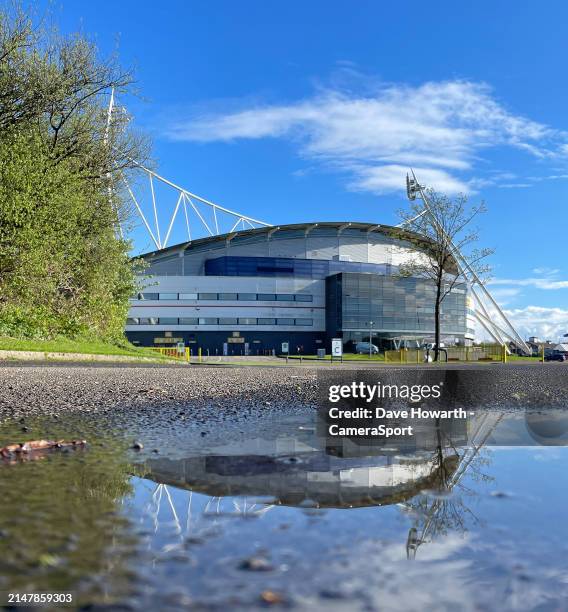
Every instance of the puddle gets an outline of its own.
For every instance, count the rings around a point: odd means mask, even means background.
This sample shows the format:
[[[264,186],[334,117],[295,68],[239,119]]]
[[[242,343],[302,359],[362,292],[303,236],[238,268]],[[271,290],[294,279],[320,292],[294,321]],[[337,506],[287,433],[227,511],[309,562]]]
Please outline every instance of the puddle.
[[[27,460],[0,464],[0,591],[74,592],[75,607],[142,609],[233,609],[276,608],[358,610],[488,610],[495,609],[526,610],[565,610],[568,593],[568,527],[566,523],[568,449],[564,446],[511,446],[546,441],[564,443],[544,411],[528,418],[522,413],[489,413],[477,433],[477,444],[428,452],[401,452],[385,449],[375,456],[341,457],[320,446],[315,436],[313,413],[295,410],[283,415],[259,414],[240,424],[198,424],[180,419],[175,426],[164,424],[159,415],[140,423],[83,416],[28,422],[1,425],[0,444],[39,438],[87,438],[88,448],[36,453]],[[143,451],[131,450],[132,440],[143,441]],[[568,411],[557,418],[568,423]]]

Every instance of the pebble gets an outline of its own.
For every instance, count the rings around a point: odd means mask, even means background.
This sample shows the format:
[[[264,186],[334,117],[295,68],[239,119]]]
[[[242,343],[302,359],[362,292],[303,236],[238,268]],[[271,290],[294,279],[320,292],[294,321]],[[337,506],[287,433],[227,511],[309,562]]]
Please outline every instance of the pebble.
[[[270,571],[274,570],[274,566],[264,557],[257,556],[255,557],[251,557],[242,561],[241,562],[238,567],[242,570],[253,571]]]
[[[260,595],[261,601],[269,605],[284,603],[285,602],[285,598],[283,594],[270,590],[264,590]]]

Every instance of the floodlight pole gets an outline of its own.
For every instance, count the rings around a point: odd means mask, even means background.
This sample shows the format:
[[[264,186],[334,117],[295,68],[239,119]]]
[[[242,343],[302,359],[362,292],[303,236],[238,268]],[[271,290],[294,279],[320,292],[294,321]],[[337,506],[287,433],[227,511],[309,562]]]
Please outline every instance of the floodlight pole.
[[[106,176],[108,183],[107,189],[109,205],[115,210],[116,218],[116,223],[118,227],[118,232],[120,239],[124,239],[124,236],[122,226],[120,222],[118,207],[114,203],[112,195],[111,178],[110,170]],[[105,146],[107,146],[109,141],[111,123],[112,119],[112,115],[114,108],[114,95],[115,91],[113,86],[111,92],[107,114],[107,119],[103,141]]]
[[[423,203],[424,203],[425,211],[411,220],[416,219],[427,212],[434,223],[436,230],[440,233],[450,246],[450,249],[456,260],[461,273],[467,281],[469,280],[464,272],[464,270],[470,274],[474,282],[478,285],[485,296],[495,308],[514,336],[515,340],[528,355],[532,352],[520,336],[485,286],[475,271],[455,246],[451,239],[440,225],[432,212],[429,201],[424,191],[423,186],[418,183],[416,176],[411,168],[412,177],[411,181],[407,174],[407,195],[410,200],[415,200],[417,191]],[[475,291],[474,287],[472,287],[472,292],[481,305],[481,302]],[[492,326],[497,327],[487,316],[483,318],[490,322]],[[486,309],[482,306],[485,315],[487,315]],[[506,343],[502,340],[502,344]]]

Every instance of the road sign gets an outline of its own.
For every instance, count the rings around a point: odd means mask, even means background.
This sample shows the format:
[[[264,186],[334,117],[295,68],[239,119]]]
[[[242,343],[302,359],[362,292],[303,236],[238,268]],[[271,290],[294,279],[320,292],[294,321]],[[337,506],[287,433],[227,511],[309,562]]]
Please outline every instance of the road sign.
[[[332,357],[342,357],[343,349],[342,339],[339,339],[335,338],[333,339],[332,340]]]
[[[282,342],[281,351],[284,354],[288,354],[289,352],[289,343],[287,342]]]

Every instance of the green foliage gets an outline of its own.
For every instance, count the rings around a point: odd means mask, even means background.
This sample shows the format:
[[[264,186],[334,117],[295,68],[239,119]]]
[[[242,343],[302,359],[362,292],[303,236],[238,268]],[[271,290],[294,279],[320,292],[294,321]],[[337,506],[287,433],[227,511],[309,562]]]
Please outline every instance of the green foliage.
[[[16,337],[95,337],[111,341],[121,341],[128,307],[128,298],[135,291],[137,266],[128,256],[129,244],[116,236],[117,223],[129,214],[116,190],[110,200],[109,193],[116,171],[127,169],[130,157],[142,155],[139,142],[123,124],[107,126],[106,107],[109,99],[101,96],[112,88],[124,89],[130,81],[129,75],[121,72],[113,61],[99,61],[94,45],[79,37],[63,40],[35,30],[22,14],[6,15],[0,11],[0,211],[0,334]]]
[[[66,418],[63,426],[35,419],[28,423],[38,439],[87,439],[88,447],[65,453],[56,450],[1,462],[0,469],[3,486],[3,503],[0,509],[0,523],[3,533],[0,543],[3,583],[15,590],[29,588],[39,592],[75,591],[78,607],[93,600],[101,590],[99,584],[120,586],[127,553],[134,554],[134,542],[126,530],[127,523],[121,516],[121,501],[132,495],[131,474],[139,472],[139,468],[128,463],[125,442],[98,428]],[[23,441],[21,431],[13,425],[0,425],[0,446]]]

